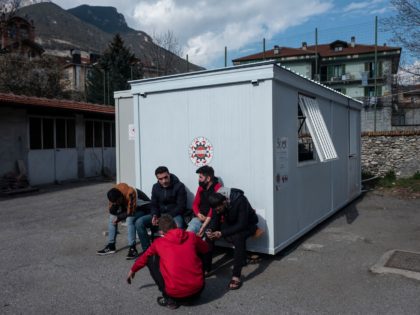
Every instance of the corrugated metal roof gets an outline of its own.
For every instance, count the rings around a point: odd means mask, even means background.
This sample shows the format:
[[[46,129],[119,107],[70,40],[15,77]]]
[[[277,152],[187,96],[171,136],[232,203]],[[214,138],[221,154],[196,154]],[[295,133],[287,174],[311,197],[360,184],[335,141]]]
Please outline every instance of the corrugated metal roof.
[[[25,96],[12,94],[0,93],[0,105],[20,105],[30,107],[40,107],[55,108],[67,110],[76,111],[114,115],[115,113],[115,108],[112,106],[89,103],[79,102],[68,100],[51,99],[34,97],[30,96]]]

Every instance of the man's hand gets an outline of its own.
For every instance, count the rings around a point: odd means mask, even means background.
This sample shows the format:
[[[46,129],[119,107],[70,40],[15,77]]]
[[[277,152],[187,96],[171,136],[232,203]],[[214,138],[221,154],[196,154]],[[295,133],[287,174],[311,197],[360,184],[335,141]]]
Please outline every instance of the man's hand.
[[[127,276],[127,279],[126,280],[128,284],[131,284],[132,279],[134,279],[135,275],[135,273],[130,270]]]
[[[153,215],[152,220],[152,225],[154,226],[158,226],[159,220],[159,218],[155,215]]]
[[[222,234],[220,231],[216,231],[208,234],[207,235],[210,240],[216,240],[221,238]]]
[[[119,221],[117,217],[112,221],[113,225],[117,225]]]
[[[206,220],[206,216],[202,215],[204,214],[199,213],[198,212],[197,217],[201,222],[204,222]]]
[[[198,233],[196,233],[197,236],[201,238],[204,236],[204,230],[202,229],[200,229]]]
[[[221,238],[222,234],[221,231],[216,231],[212,233],[212,239],[216,239],[216,240]]]

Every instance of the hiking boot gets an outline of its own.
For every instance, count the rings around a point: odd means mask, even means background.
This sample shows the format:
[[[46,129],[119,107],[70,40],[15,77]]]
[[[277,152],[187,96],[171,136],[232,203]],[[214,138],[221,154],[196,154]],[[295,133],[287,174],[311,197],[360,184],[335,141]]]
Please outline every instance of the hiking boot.
[[[136,258],[138,257],[138,253],[136,248],[135,246],[131,246],[129,249],[129,250],[126,257],[127,260],[131,260]]]
[[[116,244],[109,243],[109,244],[105,246],[106,247],[101,250],[97,251],[97,255],[101,255],[101,256],[105,255],[114,254],[116,252],[115,245]]]

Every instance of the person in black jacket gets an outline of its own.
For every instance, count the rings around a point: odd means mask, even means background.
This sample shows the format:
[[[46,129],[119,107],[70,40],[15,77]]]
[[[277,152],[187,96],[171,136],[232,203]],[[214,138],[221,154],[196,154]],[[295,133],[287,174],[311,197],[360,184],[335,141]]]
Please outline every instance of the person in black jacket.
[[[207,232],[207,237],[213,240],[224,238],[229,242],[233,243],[234,247],[234,258],[232,278],[228,286],[230,290],[238,289],[242,286],[241,277],[241,271],[246,259],[246,239],[255,234],[257,228],[258,218],[255,211],[251,206],[244,194],[242,190],[231,188],[231,189],[223,187],[216,193],[210,194],[208,199],[210,205],[216,213],[212,218],[210,226],[212,232]]]
[[[163,214],[170,214],[176,223],[178,228],[183,228],[184,224],[183,218],[183,214],[186,208],[186,201],[187,199],[185,186],[175,175],[170,173],[167,167],[161,166],[154,171],[157,179],[157,183],[153,185],[151,199],[151,213],[140,218],[135,222],[137,232],[144,252],[150,245],[150,240],[146,229],[154,226],[158,226],[160,216]]]

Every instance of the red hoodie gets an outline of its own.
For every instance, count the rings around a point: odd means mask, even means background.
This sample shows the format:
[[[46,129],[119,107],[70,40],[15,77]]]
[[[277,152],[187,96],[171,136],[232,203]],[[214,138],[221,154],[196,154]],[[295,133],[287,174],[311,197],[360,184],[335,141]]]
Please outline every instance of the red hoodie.
[[[182,298],[190,296],[198,292],[204,286],[204,279],[201,259],[197,255],[197,253],[206,253],[209,249],[207,243],[202,240],[193,233],[182,230],[177,228],[170,231],[163,236],[155,240],[147,250],[136,260],[131,269],[132,272],[136,272],[145,266],[149,257],[157,254],[160,258],[160,270],[165,283],[165,290],[168,295],[175,298]]]

